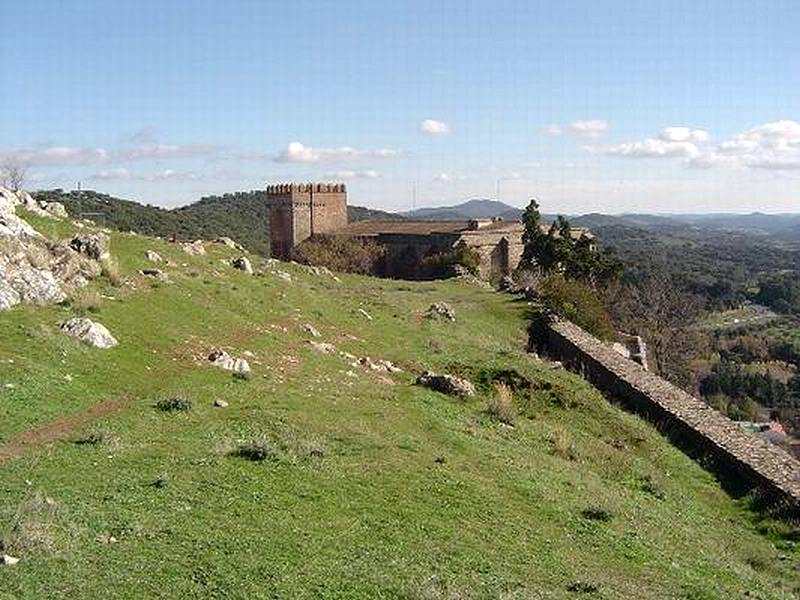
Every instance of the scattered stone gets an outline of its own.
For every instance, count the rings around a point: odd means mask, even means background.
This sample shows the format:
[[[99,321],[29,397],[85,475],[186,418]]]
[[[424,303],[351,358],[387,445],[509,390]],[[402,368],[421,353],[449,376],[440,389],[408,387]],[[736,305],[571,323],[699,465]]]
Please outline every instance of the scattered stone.
[[[366,368],[372,371],[391,373],[402,372],[402,369],[401,369],[389,361],[380,359],[374,361],[369,357],[358,358],[351,366],[358,366]]]
[[[158,263],[163,262],[162,256],[156,252],[151,250],[146,250],[145,255],[146,259],[151,262]]]
[[[96,541],[103,544],[112,544],[117,543],[118,540],[112,535],[109,533],[104,533],[97,536]]]
[[[3,553],[0,557],[0,565],[11,566],[16,565],[20,559]]]
[[[452,321],[456,320],[455,312],[451,306],[444,302],[436,302],[431,304],[427,312],[428,318],[443,318]]]
[[[229,406],[228,402],[225,401],[221,399],[216,399],[214,402],[214,406],[217,407],[221,408],[225,408]]]
[[[51,216],[60,219],[65,218],[69,218],[69,215],[65,208],[63,204],[58,202],[49,202],[44,205],[44,210]]]
[[[162,270],[155,268],[146,268],[139,271],[142,275],[154,278],[160,281],[164,282],[168,282],[168,277]]]
[[[292,279],[291,275],[287,272],[280,270],[278,270],[274,272],[280,279],[286,282],[290,282],[293,280]]]
[[[111,348],[118,345],[118,341],[113,337],[106,327],[87,318],[72,318],[62,323],[60,327],[62,331],[66,334],[92,346],[105,349]]]
[[[333,344],[325,342],[318,342],[311,340],[307,341],[312,347],[315,350],[319,352],[328,354],[336,352],[336,348]]]
[[[200,255],[205,255],[206,252],[203,240],[197,240],[190,243],[183,243],[182,248],[187,254],[195,256]]]
[[[242,271],[248,274],[253,274],[253,269],[250,261],[246,256],[242,256],[231,260],[231,264],[234,268]]]
[[[419,376],[416,381],[417,384],[445,394],[465,397],[469,397],[475,395],[475,389],[472,383],[464,379],[449,375],[438,375],[430,371],[426,371]]]
[[[314,337],[320,337],[321,335],[319,331],[312,325],[308,323],[306,323],[302,325],[302,329],[309,334]]]
[[[363,308],[359,308],[358,311],[361,315],[365,317],[368,321],[372,321],[372,318]]]
[[[511,293],[519,293],[520,289],[511,274],[505,276],[500,280],[499,287],[500,291]]]
[[[243,246],[242,246],[233,240],[229,237],[225,236],[222,236],[218,238],[217,237],[216,242],[241,252],[245,252],[246,251]]]
[[[99,232],[93,232],[91,233],[81,233],[76,235],[69,243],[70,248],[81,254],[83,254],[94,260],[101,261],[110,258],[110,239],[106,234]]]
[[[251,370],[248,362],[244,359],[231,357],[228,353],[220,349],[218,349],[211,352],[207,359],[215,366],[231,371],[240,376],[247,376]]]

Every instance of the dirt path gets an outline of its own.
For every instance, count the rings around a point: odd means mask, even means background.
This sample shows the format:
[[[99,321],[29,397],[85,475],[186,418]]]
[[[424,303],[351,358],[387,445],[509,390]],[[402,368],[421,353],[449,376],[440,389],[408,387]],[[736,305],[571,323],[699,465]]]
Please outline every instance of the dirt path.
[[[108,400],[92,405],[76,413],[59,417],[34,429],[18,433],[5,443],[0,446],[0,464],[7,460],[20,456],[28,450],[46,445],[59,440],[65,439],[77,429],[104,416],[118,411],[127,404],[128,398],[122,397]]]

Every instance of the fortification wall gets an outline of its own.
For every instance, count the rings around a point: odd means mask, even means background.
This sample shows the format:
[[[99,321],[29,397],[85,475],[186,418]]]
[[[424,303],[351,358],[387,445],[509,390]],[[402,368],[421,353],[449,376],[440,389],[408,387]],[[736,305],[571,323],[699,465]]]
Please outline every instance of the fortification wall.
[[[744,478],[772,499],[788,503],[795,518],[800,510],[800,463],[782,449],[742,430],[732,421],[700,400],[688,394],[660,377],[645,370],[637,363],[625,358],[577,326],[567,321],[551,318],[539,333],[549,354],[559,359],[567,367],[580,373],[595,386],[624,403],[657,424],[665,427],[698,450],[712,455],[725,469],[732,470],[738,479]]]

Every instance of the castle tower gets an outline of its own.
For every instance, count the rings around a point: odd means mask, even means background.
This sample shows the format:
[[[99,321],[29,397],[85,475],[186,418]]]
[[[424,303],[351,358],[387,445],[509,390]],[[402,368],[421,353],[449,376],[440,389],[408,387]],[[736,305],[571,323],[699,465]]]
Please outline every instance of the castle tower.
[[[347,225],[347,199],[345,184],[303,183],[267,185],[267,197],[270,208],[270,231],[271,257],[288,260],[292,247],[315,234],[326,233]]]

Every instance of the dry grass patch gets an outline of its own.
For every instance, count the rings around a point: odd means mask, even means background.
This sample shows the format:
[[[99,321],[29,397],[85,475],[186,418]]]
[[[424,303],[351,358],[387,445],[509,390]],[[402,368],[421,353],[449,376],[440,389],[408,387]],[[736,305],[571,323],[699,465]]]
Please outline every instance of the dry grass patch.
[[[556,428],[550,435],[548,440],[550,444],[552,454],[571,461],[577,460],[578,455],[569,433],[565,428]]]
[[[76,536],[75,529],[57,502],[43,493],[37,492],[22,503],[9,518],[3,518],[5,525],[0,532],[0,551],[18,557],[24,557],[33,554],[53,554],[66,550]]]
[[[513,404],[513,394],[511,388],[505,384],[500,383],[495,385],[494,395],[486,407],[486,413],[498,421],[507,425],[514,426],[516,417],[516,411]]]

